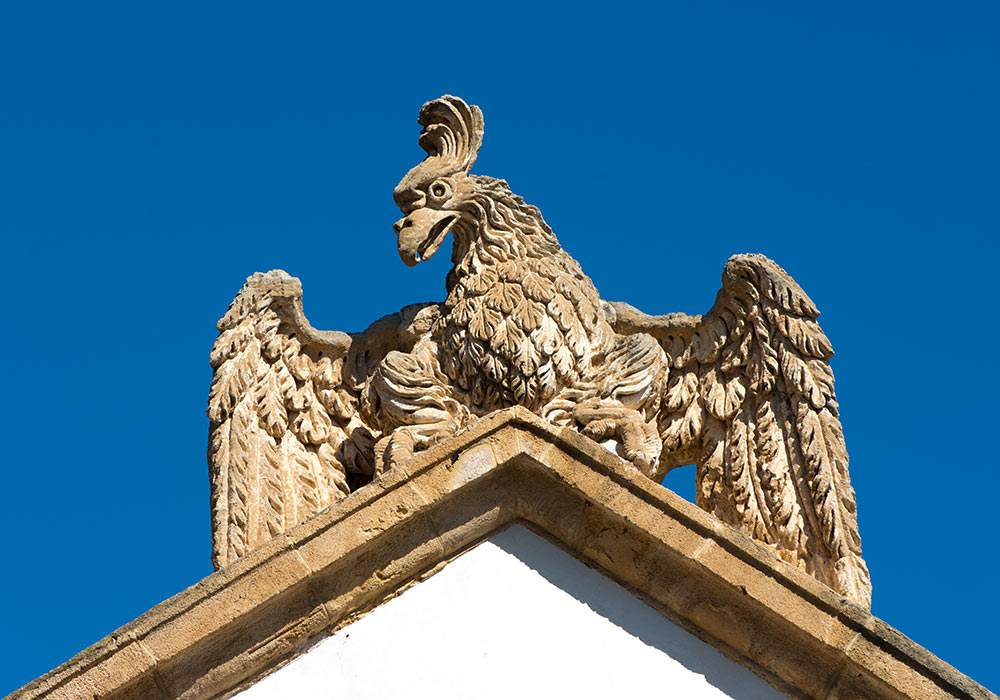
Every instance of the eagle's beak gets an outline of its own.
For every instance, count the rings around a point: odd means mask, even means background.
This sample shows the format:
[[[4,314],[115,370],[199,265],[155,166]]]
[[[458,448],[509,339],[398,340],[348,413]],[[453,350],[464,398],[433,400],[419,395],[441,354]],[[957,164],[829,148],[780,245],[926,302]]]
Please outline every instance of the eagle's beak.
[[[403,262],[408,266],[413,266],[422,261],[429,260],[440,246],[458,218],[456,213],[423,207],[414,211],[394,224],[393,229],[398,237],[398,251]]]

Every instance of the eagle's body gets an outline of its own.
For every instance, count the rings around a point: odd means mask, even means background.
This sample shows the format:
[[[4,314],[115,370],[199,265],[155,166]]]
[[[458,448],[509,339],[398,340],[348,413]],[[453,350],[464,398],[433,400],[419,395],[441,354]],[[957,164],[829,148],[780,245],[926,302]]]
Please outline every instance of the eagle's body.
[[[447,297],[429,335],[415,343],[411,350],[388,352],[369,382],[367,396],[376,421],[393,428],[386,451],[377,457],[390,467],[487,413],[511,405],[522,405],[553,422],[580,427],[596,440],[618,438],[621,454],[655,477],[662,446],[654,418],[668,379],[666,354],[649,334],[617,335],[610,324],[595,286],[560,244],[538,209],[513,193],[504,180],[469,174],[482,138],[482,112],[453,97],[425,104],[419,122],[425,126],[420,142],[429,156],[406,175],[393,192],[404,217],[394,225],[401,258],[410,266],[432,257],[450,232],[454,236],[453,267],[446,278]]]
[[[615,334],[602,313],[599,293],[576,261],[563,250],[538,210],[510,192],[502,181],[475,177],[478,190],[470,205],[478,209],[477,227],[455,226],[454,267],[448,277],[444,313],[432,332],[439,345],[439,360],[443,371],[460,390],[468,394],[475,413],[518,404],[537,411],[564,387],[572,385],[589,371],[591,359],[604,356],[613,347]]]

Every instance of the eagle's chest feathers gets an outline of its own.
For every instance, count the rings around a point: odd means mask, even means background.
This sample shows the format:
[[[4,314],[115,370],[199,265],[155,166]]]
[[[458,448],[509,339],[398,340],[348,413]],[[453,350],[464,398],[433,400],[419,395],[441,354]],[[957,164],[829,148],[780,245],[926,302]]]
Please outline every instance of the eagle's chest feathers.
[[[589,279],[583,275],[575,261],[560,251],[557,255],[518,258],[500,261],[482,256],[455,267],[455,281],[446,300],[446,313],[437,325],[442,370],[463,390],[470,392],[473,404],[489,409],[518,404],[536,408],[551,398],[559,389],[579,379],[589,366],[589,358],[608,351],[615,336],[600,310],[599,296]]]

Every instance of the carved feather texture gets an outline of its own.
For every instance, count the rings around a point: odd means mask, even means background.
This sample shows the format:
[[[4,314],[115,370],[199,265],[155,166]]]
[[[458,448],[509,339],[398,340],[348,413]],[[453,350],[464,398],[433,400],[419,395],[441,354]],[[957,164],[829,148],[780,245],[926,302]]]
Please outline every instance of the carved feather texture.
[[[833,348],[815,320],[819,313],[813,303],[785,271],[763,256],[747,255],[731,258],[723,273],[723,287],[712,310],[694,327],[653,329],[674,371],[665,391],[660,425],[667,463],[671,452],[685,453],[697,448],[698,505],[771,547],[781,556],[860,605],[870,607],[871,583],[861,552],[854,492],[850,484],[847,454],[837,412],[833,375],[828,362]]]
[[[483,123],[479,109],[449,95],[423,106],[420,143],[429,157],[408,172],[393,193],[405,217],[396,225],[401,256],[409,265],[433,255],[444,233],[454,235],[453,269],[448,273],[446,302],[417,309],[378,321],[362,335],[326,340],[303,320],[298,281],[276,272],[252,277],[222,319],[211,360],[215,370],[209,404],[215,565],[231,561],[349,492],[348,473],[372,474],[375,440],[379,440],[379,468],[396,464],[494,410],[519,403],[557,424],[574,426],[596,440],[617,442],[618,452],[650,476],[662,476],[662,469],[696,460],[698,505],[774,550],[780,556],[864,607],[870,605],[870,580],[861,553],[855,503],[829,362],[833,349],[817,323],[817,307],[782,269],[762,256],[736,256],[727,263],[715,305],[705,317],[647,317],[630,308],[602,303],[591,280],[561,247],[539,211],[511,192],[505,181],[468,174],[482,141]]]
[[[219,334],[209,359],[214,370],[207,411],[210,419],[209,459],[212,490],[213,564],[220,568],[348,494],[347,471],[371,470],[361,452],[372,443],[364,434],[369,430],[358,415],[358,396],[340,381],[346,348],[304,342],[297,337],[300,325],[294,315],[301,298],[299,282],[279,271],[251,276],[219,323]]]

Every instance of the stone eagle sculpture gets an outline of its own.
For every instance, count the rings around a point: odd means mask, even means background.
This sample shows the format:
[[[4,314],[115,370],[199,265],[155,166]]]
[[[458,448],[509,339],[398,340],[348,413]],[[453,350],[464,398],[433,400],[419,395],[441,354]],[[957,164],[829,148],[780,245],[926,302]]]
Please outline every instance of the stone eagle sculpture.
[[[218,325],[220,333],[210,356],[214,371],[209,400],[214,565],[222,566],[341,498],[378,475],[497,409],[520,404],[555,424],[571,426],[609,447],[657,482],[673,467],[696,463],[697,504],[861,606],[870,606],[870,578],[861,553],[855,503],[830,366],[832,347],[817,323],[817,307],[785,271],[762,255],[738,255],[727,262],[714,306],[704,316],[648,316],[625,304],[604,302],[578,263],[563,250],[537,207],[525,203],[503,180],[470,174],[485,132],[481,110],[451,95],[423,105],[419,143],[428,156],[405,175],[393,195],[404,217],[394,224],[400,257],[408,266],[433,257],[450,232],[455,242],[444,303],[411,305],[356,334],[316,331],[303,316],[299,281],[278,270],[250,277]]]

